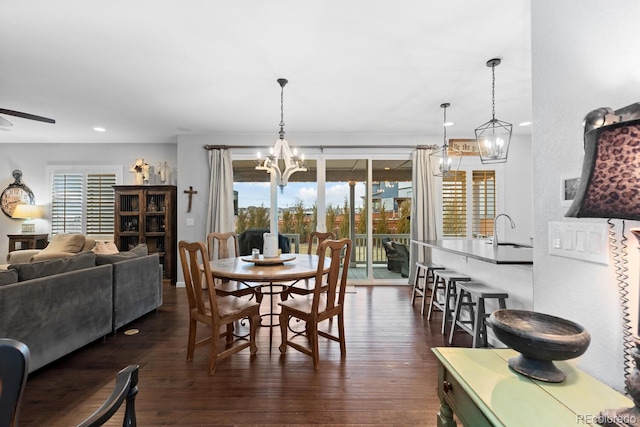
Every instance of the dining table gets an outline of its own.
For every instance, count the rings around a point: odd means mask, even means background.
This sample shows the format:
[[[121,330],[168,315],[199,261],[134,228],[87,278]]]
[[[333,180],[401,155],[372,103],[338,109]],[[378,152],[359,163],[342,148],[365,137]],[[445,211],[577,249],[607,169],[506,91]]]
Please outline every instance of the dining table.
[[[234,281],[253,288],[255,293],[269,296],[269,309],[267,313],[261,315],[261,319],[268,318],[268,323],[261,320],[260,325],[270,328],[269,345],[271,350],[273,338],[273,328],[280,324],[273,319],[280,314],[274,310],[274,304],[283,291],[301,281],[310,279],[315,277],[318,270],[319,255],[297,254],[281,254],[277,257],[266,258],[262,255],[255,257],[251,255],[218,259],[210,261],[210,268],[215,284],[216,279]],[[329,272],[331,262],[330,258],[325,258],[322,269],[324,275]]]

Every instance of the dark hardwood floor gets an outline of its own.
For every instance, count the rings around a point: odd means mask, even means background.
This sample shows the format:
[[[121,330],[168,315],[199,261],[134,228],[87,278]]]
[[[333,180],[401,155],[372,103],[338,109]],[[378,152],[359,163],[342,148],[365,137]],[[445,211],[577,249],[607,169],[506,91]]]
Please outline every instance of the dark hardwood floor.
[[[184,425],[200,426],[363,425],[398,426],[434,426],[439,404],[436,394],[437,364],[430,348],[447,344],[440,332],[440,313],[429,323],[421,316],[418,302],[411,308],[409,286],[357,286],[354,293],[347,294],[346,323],[347,356],[341,361],[338,343],[320,338],[320,347],[322,355],[320,372],[313,371],[311,358],[290,348],[283,357],[279,352],[280,334],[278,328],[273,329],[273,349],[269,352],[269,329],[261,328],[258,332],[258,354],[251,358],[248,349],[220,362],[213,377],[206,374],[208,353],[206,348],[196,349],[194,360],[188,363],[186,359],[188,312],[185,289],[164,285],[164,306],[103,339],[97,341],[31,374],[24,394],[20,416],[20,426],[73,426],[93,412],[111,392],[117,371],[134,362],[140,365],[139,393],[136,400],[137,421],[139,426]],[[455,345],[469,346],[471,341],[466,333],[457,333]],[[119,412],[108,425],[122,425],[122,416]],[[140,329],[138,335],[126,336],[123,331],[133,328]]]

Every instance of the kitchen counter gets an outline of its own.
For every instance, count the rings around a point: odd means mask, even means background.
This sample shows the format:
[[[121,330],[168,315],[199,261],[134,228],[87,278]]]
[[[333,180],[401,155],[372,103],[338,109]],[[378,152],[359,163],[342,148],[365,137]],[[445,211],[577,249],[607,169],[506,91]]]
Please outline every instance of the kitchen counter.
[[[430,240],[426,241],[418,240],[412,240],[413,243],[440,250],[495,264],[533,264],[533,248],[527,245],[515,244],[506,244],[502,243],[495,249],[489,241],[479,239],[471,240],[466,240],[452,239],[450,240]]]

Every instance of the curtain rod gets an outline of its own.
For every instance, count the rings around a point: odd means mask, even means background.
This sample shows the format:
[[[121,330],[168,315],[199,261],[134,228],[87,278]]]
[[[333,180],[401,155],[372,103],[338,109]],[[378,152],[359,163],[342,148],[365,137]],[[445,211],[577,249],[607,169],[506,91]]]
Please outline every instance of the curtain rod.
[[[327,146],[322,145],[318,146],[299,146],[299,148],[312,148],[319,149],[322,153],[325,148],[330,149],[346,149],[369,148],[399,148],[422,149],[436,149],[440,147],[436,145],[378,145],[365,147],[361,145],[359,146]],[[204,145],[204,150],[210,150],[231,149],[235,148],[254,149],[264,149],[265,145],[258,146],[238,145],[240,146],[220,145]]]

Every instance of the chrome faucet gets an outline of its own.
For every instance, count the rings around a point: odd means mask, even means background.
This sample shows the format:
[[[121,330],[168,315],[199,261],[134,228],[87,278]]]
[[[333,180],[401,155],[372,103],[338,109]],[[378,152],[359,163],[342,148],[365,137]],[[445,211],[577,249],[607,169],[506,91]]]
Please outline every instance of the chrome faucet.
[[[497,224],[497,219],[502,216],[506,217],[510,221],[510,225],[513,230],[516,226],[514,222],[509,215],[503,213],[495,216],[494,220],[493,229],[493,237],[492,244],[494,248],[498,248]]]

